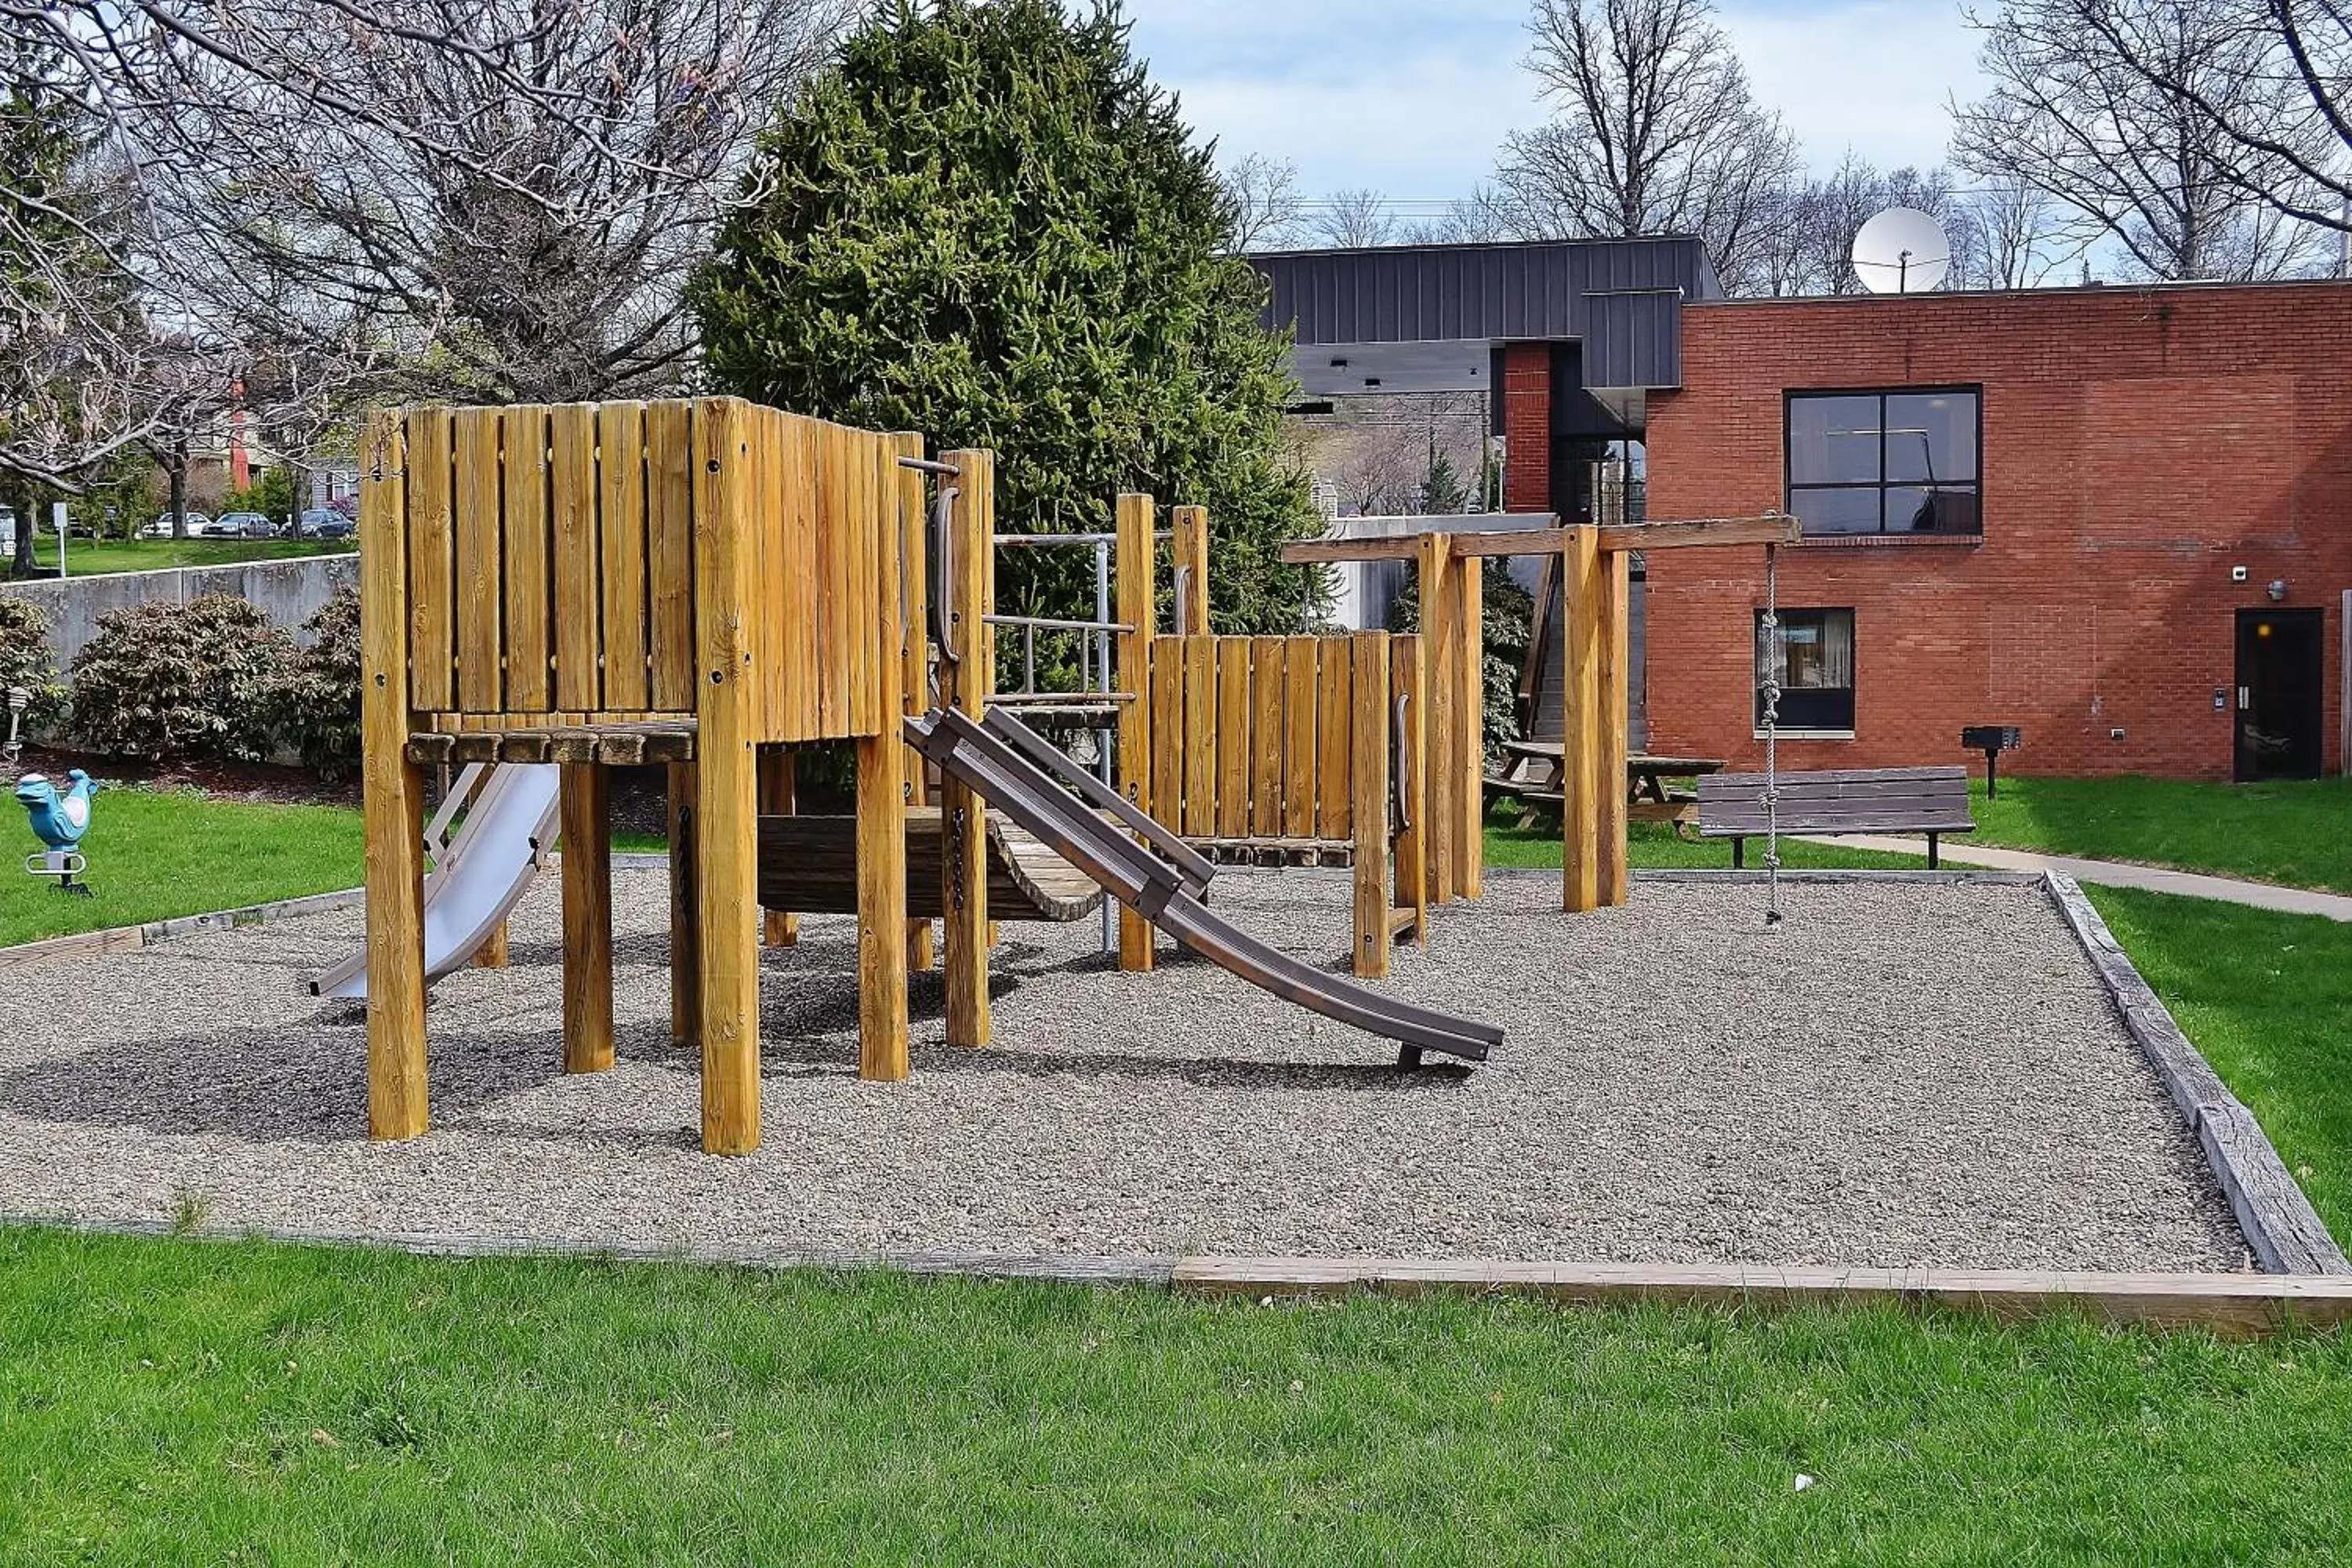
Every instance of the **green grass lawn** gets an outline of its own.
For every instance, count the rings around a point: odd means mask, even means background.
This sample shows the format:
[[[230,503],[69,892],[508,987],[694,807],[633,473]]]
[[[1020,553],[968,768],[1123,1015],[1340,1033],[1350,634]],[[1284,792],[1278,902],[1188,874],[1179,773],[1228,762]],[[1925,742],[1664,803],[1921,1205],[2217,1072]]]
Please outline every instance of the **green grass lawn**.
[[[346,806],[258,805],[211,799],[193,790],[101,789],[95,799],[92,826],[82,847],[90,862],[87,878],[99,895],[89,899],[62,897],[48,881],[23,874],[20,857],[39,847],[14,799],[0,801],[10,826],[0,836],[0,946],[84,931],[118,927],[348,888],[362,879],[361,814]]]
[[[1685,840],[1665,824],[1633,824],[1628,832],[1629,862],[1635,867],[1730,869],[1733,851],[1727,839]],[[1486,834],[1486,864],[1492,866],[1523,868],[1558,868],[1561,861],[1561,842],[1557,821],[1524,828],[1507,825],[1499,815],[1490,815]],[[1890,854],[1784,839],[1781,845],[1782,864],[1789,868],[1900,868],[1926,866],[1925,855]],[[1760,870],[1764,847],[1760,837],[1748,844],[1748,868]]]
[[[1973,812],[1979,827],[1969,841],[2046,852],[2162,865],[2295,886],[2352,892],[2352,836],[2343,829],[2352,818],[2352,778],[2242,785],[2124,776],[2112,779],[2003,778],[1999,799],[1986,801],[1981,779],[1972,783]]]
[[[1958,1315],[1580,1311],[1464,1299],[1267,1309],[1119,1290],[545,1260],[458,1262],[256,1244],[111,1238],[0,1230],[0,1535],[11,1563],[1433,1562],[1863,1563],[2328,1563],[2352,1530],[2352,1334],[2233,1344],[2050,1322],[2013,1331]]]
[[[73,577],[190,566],[208,566],[316,555],[351,553],[356,549],[352,541],[263,540],[229,539],[91,541],[76,538],[68,541],[65,563]],[[41,566],[55,567],[58,562],[55,537],[46,536],[37,542],[36,560]]]
[[[2249,1106],[2339,1241],[2352,1247],[2352,924],[2130,889],[2086,887],[2086,893],[2181,1026],[2236,1095]]]

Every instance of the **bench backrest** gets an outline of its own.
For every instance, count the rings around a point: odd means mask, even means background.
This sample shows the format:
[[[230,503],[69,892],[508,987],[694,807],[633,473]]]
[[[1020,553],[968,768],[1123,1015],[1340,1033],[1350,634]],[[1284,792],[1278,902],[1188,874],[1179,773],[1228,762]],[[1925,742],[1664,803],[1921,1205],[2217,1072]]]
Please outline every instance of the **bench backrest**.
[[[1782,832],[1967,832],[1975,826],[1969,811],[1968,771],[1959,765],[1925,768],[1785,773],[1779,775],[1777,821]],[[1708,837],[1754,837],[1766,832],[1765,774],[1718,773],[1698,780],[1700,833]]]

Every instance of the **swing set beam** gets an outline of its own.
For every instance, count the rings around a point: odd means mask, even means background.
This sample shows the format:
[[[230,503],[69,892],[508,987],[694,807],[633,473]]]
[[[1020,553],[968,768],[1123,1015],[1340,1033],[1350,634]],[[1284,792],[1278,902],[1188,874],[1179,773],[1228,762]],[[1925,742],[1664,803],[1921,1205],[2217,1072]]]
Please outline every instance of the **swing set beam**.
[[[1386,538],[1306,541],[1286,545],[1282,559],[1295,564],[1397,560],[1463,559],[1557,554],[1563,595],[1562,776],[1563,909],[1576,913],[1625,903],[1628,885],[1626,772],[1629,748],[1631,645],[1630,564],[1633,552],[1680,548],[1767,547],[1800,542],[1800,521],[1778,512],[1759,516],[1671,520],[1633,524],[1557,526],[1557,517],[1538,516],[1538,525],[1506,531],[1451,530]]]

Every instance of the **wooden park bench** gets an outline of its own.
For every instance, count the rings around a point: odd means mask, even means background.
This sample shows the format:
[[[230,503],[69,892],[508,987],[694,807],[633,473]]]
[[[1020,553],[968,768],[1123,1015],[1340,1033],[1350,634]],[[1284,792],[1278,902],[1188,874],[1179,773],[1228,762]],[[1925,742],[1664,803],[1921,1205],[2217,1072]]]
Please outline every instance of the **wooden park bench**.
[[[1927,835],[1928,866],[1937,868],[1940,836],[1974,831],[1969,806],[1969,773],[1963,766],[1785,773],[1778,777],[1777,827],[1782,834],[1823,835],[1921,833]],[[1766,835],[1765,774],[1724,773],[1700,778],[1698,786],[1700,836],[1732,838],[1734,867],[1744,867],[1744,840]]]

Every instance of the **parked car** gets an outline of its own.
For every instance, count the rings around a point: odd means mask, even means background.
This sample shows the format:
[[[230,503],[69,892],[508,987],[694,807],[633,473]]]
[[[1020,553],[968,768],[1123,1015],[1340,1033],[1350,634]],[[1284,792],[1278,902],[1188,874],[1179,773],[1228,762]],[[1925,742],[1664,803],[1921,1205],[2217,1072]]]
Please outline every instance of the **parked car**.
[[[350,538],[353,531],[352,521],[341,511],[332,507],[308,509],[299,514],[293,530],[294,538],[331,540]]]
[[[208,514],[191,510],[183,514],[186,524],[184,531],[187,537],[205,537],[215,525]],[[170,538],[174,532],[173,515],[167,511],[160,514],[141,531],[142,538]]]
[[[259,512],[240,511],[225,514],[215,521],[211,531],[213,535],[218,537],[250,539],[268,538],[276,533],[276,526],[268,517]]]

